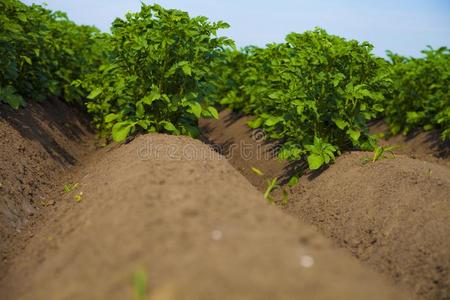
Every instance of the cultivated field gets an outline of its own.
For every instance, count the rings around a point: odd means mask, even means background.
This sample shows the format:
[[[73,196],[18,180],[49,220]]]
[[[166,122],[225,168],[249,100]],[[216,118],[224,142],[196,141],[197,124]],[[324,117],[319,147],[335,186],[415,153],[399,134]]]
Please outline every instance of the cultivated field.
[[[38,5],[28,6],[16,0],[1,1],[0,6],[0,299],[9,299],[323,299],[450,299],[450,50],[446,47],[425,49],[421,58],[405,57],[389,52],[386,58],[374,56],[371,43],[345,39],[318,28],[302,33],[288,33],[284,42],[237,49],[232,40],[219,34],[230,25],[159,6],[142,4],[141,11],[114,20],[110,34],[70,21],[64,13],[51,11]]]

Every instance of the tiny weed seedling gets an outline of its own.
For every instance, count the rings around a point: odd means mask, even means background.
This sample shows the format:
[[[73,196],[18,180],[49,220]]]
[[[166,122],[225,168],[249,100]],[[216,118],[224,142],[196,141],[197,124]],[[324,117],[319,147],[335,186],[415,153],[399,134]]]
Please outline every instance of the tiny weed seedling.
[[[373,162],[377,161],[383,158],[385,158],[385,153],[390,153],[392,156],[392,158],[395,158],[395,155],[393,151],[398,147],[394,146],[384,147],[382,146],[377,146],[375,149],[373,156],[372,161]]]
[[[148,276],[147,272],[143,269],[139,269],[133,273],[132,280],[133,289],[134,295],[134,300],[142,300],[146,299],[148,292]]]
[[[282,201],[282,205],[286,205],[287,204],[289,199],[288,200],[288,195],[287,191],[283,189],[282,194],[283,192]]]
[[[371,161],[373,160],[368,156],[365,156],[360,159],[360,160],[363,166],[364,165],[365,165]]]
[[[77,193],[74,197],[74,200],[79,203],[80,202],[83,200],[83,192],[81,192]]]
[[[384,158],[386,158],[385,153],[390,153],[392,156],[392,158],[395,158],[395,155],[394,150],[398,148],[395,146],[384,147],[382,146],[377,146],[374,151],[372,158],[368,157],[370,156],[365,156],[360,159],[360,160],[363,166],[370,162],[375,162],[380,160]]]
[[[264,174],[262,171],[255,167],[251,167],[251,170],[256,174],[260,176],[263,176]]]
[[[298,184],[299,180],[299,177],[295,175],[293,176],[289,179],[288,183],[287,183],[289,187],[293,187]]]
[[[64,185],[64,191],[65,193],[69,193],[75,190],[79,185],[79,183],[69,183]]]
[[[273,203],[274,201],[274,200],[270,195],[271,192],[275,189],[279,187],[278,180],[278,178],[276,177],[271,180],[268,180],[268,185],[266,190],[264,194],[264,198],[270,203]]]
[[[264,194],[264,198],[270,203],[274,203],[275,199],[270,195],[275,189],[280,188],[281,188],[281,186],[278,181],[278,180],[277,176],[271,180],[268,180],[268,185],[266,190]],[[284,188],[282,191],[282,195],[281,204],[283,205],[287,204],[288,200],[288,194],[287,192]],[[298,178],[297,177],[296,181],[291,178],[290,182],[292,181],[296,183],[298,182]]]

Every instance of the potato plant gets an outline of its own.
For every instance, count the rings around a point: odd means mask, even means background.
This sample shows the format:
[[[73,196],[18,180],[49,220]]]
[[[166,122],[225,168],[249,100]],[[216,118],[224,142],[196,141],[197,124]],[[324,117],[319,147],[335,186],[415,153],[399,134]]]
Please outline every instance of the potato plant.
[[[390,84],[387,62],[371,53],[372,48],[370,44],[347,40],[327,33],[322,28],[300,34],[294,33],[288,35],[284,44],[270,44],[265,48],[248,48],[240,55],[245,55],[245,61],[238,64],[244,67],[239,70],[240,76],[217,79],[216,85],[222,86],[221,103],[257,117],[249,125],[253,128],[263,128],[272,139],[279,139],[284,142],[278,156],[288,159],[298,159],[307,155],[310,169],[317,169],[333,160],[335,155],[343,150],[352,148],[365,149],[372,149],[375,143],[368,131],[367,122],[383,111],[382,102]],[[229,52],[229,57],[243,60],[239,54]],[[237,62],[232,61],[228,65],[232,70]],[[222,65],[228,61],[222,59]],[[235,84],[236,78],[241,81]]]
[[[408,58],[389,52],[388,54],[392,64],[392,70],[393,84],[392,91],[386,99],[385,104],[385,118],[389,125],[393,134],[401,133],[406,134],[413,130],[418,129],[429,130],[435,128],[441,130],[441,139],[450,141],[450,49],[443,47],[435,50],[431,48],[423,51],[424,57],[420,58]]]
[[[111,56],[110,62],[85,78],[83,85],[92,91],[88,97],[91,101],[87,105],[88,111],[92,114],[95,125],[105,136],[111,132],[114,140],[121,141],[136,130],[148,132],[164,132],[194,136],[198,136],[197,120],[201,117],[219,117],[215,107],[203,105],[204,95],[208,90],[207,74],[215,71],[211,69],[211,63],[226,45],[232,45],[232,41],[224,37],[217,37],[217,30],[229,27],[224,22],[210,23],[206,17],[191,18],[187,13],[177,10],[168,10],[156,5],[143,5],[140,12],[127,14],[125,19],[116,19],[112,26],[112,34],[108,39]]]

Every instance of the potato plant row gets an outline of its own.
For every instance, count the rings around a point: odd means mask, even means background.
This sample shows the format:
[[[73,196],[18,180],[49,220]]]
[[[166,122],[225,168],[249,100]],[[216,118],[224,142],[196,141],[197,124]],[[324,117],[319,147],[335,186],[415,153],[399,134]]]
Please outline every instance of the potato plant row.
[[[59,12],[53,12],[38,5],[28,6],[16,0],[1,0],[0,5],[0,102],[6,103],[15,108],[25,106],[27,100],[43,101],[49,97],[54,96],[62,98],[69,102],[75,102],[82,103],[87,92],[71,84],[75,80],[79,80],[83,75],[94,71],[103,63],[103,59],[107,55],[102,44],[100,31],[90,26],[78,26],[67,18],[66,14]]]
[[[393,134],[435,129],[439,130],[443,140],[450,140],[450,51],[446,47],[424,50],[421,58],[407,58],[388,52],[388,60],[375,56],[370,43],[344,39],[320,29],[287,35],[284,42],[269,44],[265,48],[249,47],[238,50],[231,39],[221,36],[218,31],[230,26],[223,22],[211,22],[205,17],[190,17],[186,12],[143,4],[140,12],[127,14],[113,22],[110,33],[102,33],[93,27],[75,25],[64,13],[54,12],[37,5],[27,6],[16,0],[3,0],[0,5],[0,101],[16,108],[26,105],[26,100],[42,101],[51,96],[56,96],[69,102],[84,103],[100,135],[120,142],[138,132],[163,132],[198,137],[197,120],[204,117],[218,118],[217,107],[227,107],[255,116],[248,126],[264,129],[269,138],[282,141],[279,157],[287,159],[307,159],[310,169],[317,169],[329,163],[343,151],[351,149],[370,150],[377,146],[376,138],[369,133],[368,124],[370,120],[384,118],[389,125]]]

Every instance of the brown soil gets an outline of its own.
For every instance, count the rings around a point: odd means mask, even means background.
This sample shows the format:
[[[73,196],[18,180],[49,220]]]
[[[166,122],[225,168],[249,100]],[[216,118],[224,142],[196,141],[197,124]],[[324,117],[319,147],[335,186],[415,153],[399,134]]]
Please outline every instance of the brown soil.
[[[148,274],[149,299],[304,299],[411,299],[391,287],[372,271],[366,269],[344,251],[335,249],[326,239],[309,226],[282,212],[274,206],[267,205],[259,192],[221,156],[202,143],[185,137],[176,137],[156,134],[141,136],[126,145],[105,148],[84,159],[83,164],[71,171],[72,181],[80,184],[74,191],[62,194],[59,189],[53,192],[54,197],[58,196],[58,205],[48,213],[42,226],[29,239],[25,248],[9,261],[9,269],[0,282],[1,299],[131,299],[133,294],[131,275],[138,270]]]
[[[394,159],[385,159],[372,163],[363,163],[365,157],[370,157],[371,153],[357,152],[348,153],[337,159],[336,163],[322,172],[306,173],[294,188],[283,187],[289,193],[289,203],[282,209],[289,214],[314,225],[323,233],[334,240],[336,245],[349,249],[353,254],[367,265],[380,272],[397,284],[413,291],[418,295],[426,299],[450,299],[450,181],[450,170],[448,166],[448,157],[441,155],[449,149],[431,146],[438,144],[429,140],[425,144],[424,133],[405,141],[407,145],[399,150],[405,153],[413,151],[415,156],[427,159],[427,161],[411,158],[400,154]],[[205,120],[200,122],[206,139],[226,155],[232,165],[237,169],[254,185],[262,192],[266,189],[268,180],[278,176],[280,183],[286,183],[292,174],[298,174],[305,170],[304,162],[290,163],[275,159],[276,145],[259,140],[261,133],[252,131],[245,124],[251,118],[226,111],[222,111],[220,121]],[[263,176],[258,175],[250,169],[254,166],[263,172]],[[281,188],[273,194],[280,200]],[[396,143],[403,140],[397,137]],[[387,144],[393,141],[388,139]]]
[[[28,225],[38,220],[37,215],[50,209],[56,204],[55,199],[46,196],[60,184],[61,175],[70,171],[77,162],[91,147],[92,134],[85,128],[86,121],[76,109],[70,108],[62,102],[55,99],[50,100],[41,104],[30,103],[26,109],[15,111],[5,105],[0,105],[0,232],[0,274],[4,271],[7,260],[16,252],[11,243],[16,238],[26,238],[28,234]]]
[[[399,134],[394,136],[390,135],[388,126],[382,121],[378,121],[371,124],[370,129],[372,133],[377,134],[382,133],[385,137],[380,140],[382,146],[393,146],[397,148],[394,152],[407,155],[408,157],[445,164],[450,167],[450,142],[443,142],[440,138],[439,132],[436,130],[426,132],[420,131],[414,131],[406,135]]]

